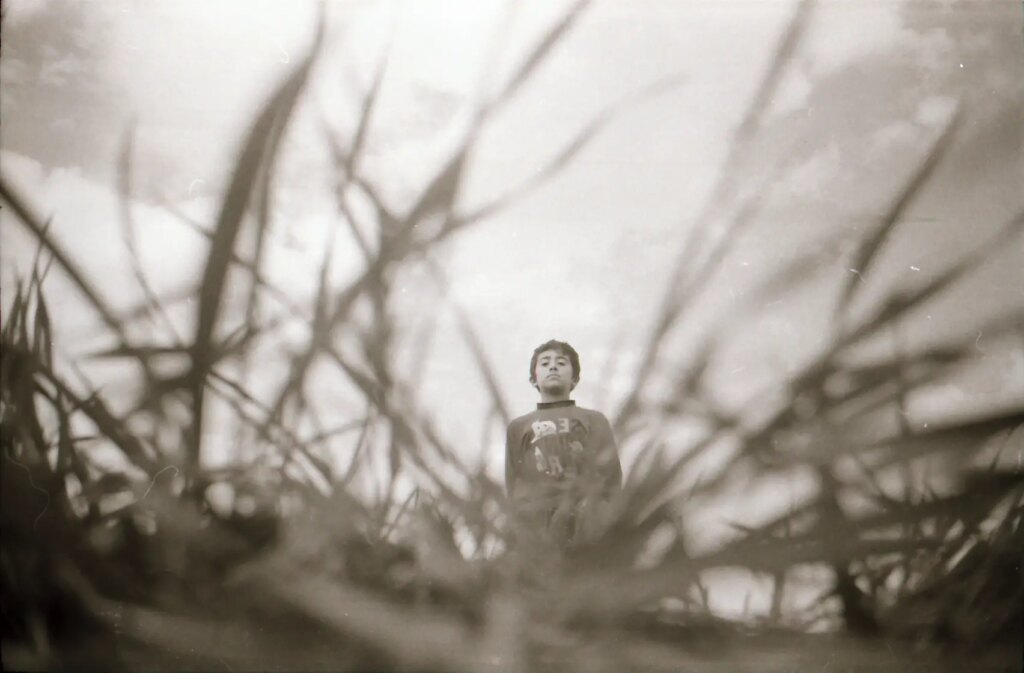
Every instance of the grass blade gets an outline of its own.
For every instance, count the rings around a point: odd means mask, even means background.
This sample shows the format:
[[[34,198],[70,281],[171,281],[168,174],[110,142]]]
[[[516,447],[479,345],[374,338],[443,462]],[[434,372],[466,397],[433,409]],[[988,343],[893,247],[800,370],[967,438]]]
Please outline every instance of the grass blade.
[[[189,441],[187,463],[193,470],[200,462],[203,422],[203,393],[207,376],[212,360],[211,342],[222,302],[226,277],[249,200],[253,192],[260,167],[271,160],[279,145],[284,123],[297,102],[319,48],[323,29],[321,24],[314,44],[304,62],[292,72],[261,112],[254,124],[239,155],[214,231],[201,282],[196,331],[193,343],[193,358],[190,386],[193,398],[194,416]]]
[[[56,262],[66,273],[76,288],[86,301],[87,305],[94,310],[109,329],[120,337],[121,343],[127,343],[122,327],[110,306],[63,247],[54,240],[48,232],[48,225],[42,224],[33,214],[25,199],[19,194],[16,188],[5,180],[0,179],[0,197],[9,204],[17,218],[50,254]]]
[[[873,264],[895,227],[901,220],[907,209],[930,181],[935,170],[941,163],[953,140],[960,116],[959,108],[946,125],[919,166],[880,221],[878,227],[866,238],[862,241],[851,263],[851,274],[844,285],[836,305],[836,315],[844,313],[853,299],[863,279],[869,272]]]
[[[916,288],[898,291],[894,293],[871,315],[863,320],[861,324],[851,329],[843,336],[842,345],[849,345],[873,333],[880,328],[893,323],[915,308],[950,287],[989,260],[991,256],[1004,248],[1024,229],[1024,212],[1021,212],[1005,224],[994,237],[979,249],[970,253],[935,278]]]
[[[556,45],[560,42],[579,19],[583,12],[589,4],[589,0],[577,0],[545,34],[529,53],[506,86],[486,107],[484,111],[491,111],[513,97],[517,92],[535,73],[540,64],[544,62]]]
[[[135,234],[136,224],[132,211],[133,187],[132,180],[135,128],[134,123],[126,130],[121,152],[119,172],[119,195],[122,235],[128,250],[131,270],[144,296],[144,306],[151,316],[158,316],[176,344],[183,343],[173,323],[155,294],[143,270]]]
[[[582,129],[578,134],[562,147],[546,165],[537,171],[526,181],[505,194],[471,212],[456,216],[456,226],[464,226],[491,217],[509,205],[518,201],[562,172],[598,134],[613,122],[628,108],[640,105],[650,99],[663,94],[676,88],[686,81],[683,75],[674,75],[662,79],[637,92],[627,95],[601,112]]]

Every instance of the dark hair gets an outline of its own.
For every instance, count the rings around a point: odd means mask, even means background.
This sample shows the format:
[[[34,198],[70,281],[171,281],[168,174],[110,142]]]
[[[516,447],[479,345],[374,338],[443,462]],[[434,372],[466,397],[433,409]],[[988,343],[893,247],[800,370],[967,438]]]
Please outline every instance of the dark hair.
[[[541,353],[548,350],[553,350],[560,353],[568,358],[573,369],[573,373],[574,383],[579,381],[581,368],[579,356],[576,350],[569,343],[552,339],[540,345],[534,351],[530,363],[530,370],[529,379],[530,383],[536,385],[535,369],[537,364],[538,359]]]

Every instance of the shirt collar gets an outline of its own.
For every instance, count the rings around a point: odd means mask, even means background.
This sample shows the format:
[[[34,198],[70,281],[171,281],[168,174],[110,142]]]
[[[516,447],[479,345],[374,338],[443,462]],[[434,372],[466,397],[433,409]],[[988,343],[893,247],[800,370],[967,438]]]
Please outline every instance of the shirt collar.
[[[571,400],[559,400],[561,401],[549,402],[541,402],[537,403],[537,410],[544,409],[575,406],[576,405],[575,401]]]

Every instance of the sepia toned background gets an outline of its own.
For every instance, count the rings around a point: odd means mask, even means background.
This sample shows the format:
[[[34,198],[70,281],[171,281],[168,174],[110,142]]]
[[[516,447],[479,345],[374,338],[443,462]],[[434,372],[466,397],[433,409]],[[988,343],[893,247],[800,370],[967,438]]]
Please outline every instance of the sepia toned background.
[[[644,540],[608,538],[638,552],[606,574],[664,567],[678,546],[700,556],[824,497],[855,519],[877,507],[864,490],[920,505],[925,493],[953,497],[981,465],[1004,478],[991,495],[1019,538],[1020,415],[1024,402],[1024,291],[1021,8],[1014,2],[470,2],[162,2],[40,0],[5,3],[0,74],[3,315],[9,329],[34,270],[50,265],[43,283],[54,370],[82,397],[99,393],[121,423],[154,447],[152,465],[139,467],[116,442],[83,441],[92,480],[123,473],[122,505],[137,506],[167,466],[184,485],[206,470],[231,487],[202,496],[229,510],[254,483],[263,496],[294,480],[329,498],[345,492],[381,515],[381,540],[404,534],[409,502],[430,496],[496,514],[503,468],[504,424],[536,403],[526,372],[533,347],[550,338],[569,340],[581,354],[583,372],[574,399],[614,420],[623,461]],[[718,617],[798,622],[835,580],[836,563],[806,563],[780,591],[780,574],[743,562],[703,567],[703,607]],[[466,533],[470,518],[453,517],[455,545],[465,558],[501,562],[501,534]],[[235,263],[216,284],[215,237],[237,224],[230,251],[260,272],[261,289]],[[248,331],[241,347],[214,368],[189,348],[195,334],[229,343]],[[374,256],[400,240],[420,241],[374,271]],[[86,281],[70,281],[66,263],[46,261],[59,248]],[[86,437],[97,429],[71,412],[70,428]],[[851,445],[865,446],[866,463],[843,460]],[[297,72],[302,82],[293,102],[281,93]],[[92,492],[81,473],[68,502]],[[298,453],[273,428],[306,439]],[[40,413],[42,427],[62,425],[53,411]],[[196,381],[211,390],[197,413]],[[97,317],[97,304],[109,308],[117,328]],[[215,317],[204,333],[203,306]]]

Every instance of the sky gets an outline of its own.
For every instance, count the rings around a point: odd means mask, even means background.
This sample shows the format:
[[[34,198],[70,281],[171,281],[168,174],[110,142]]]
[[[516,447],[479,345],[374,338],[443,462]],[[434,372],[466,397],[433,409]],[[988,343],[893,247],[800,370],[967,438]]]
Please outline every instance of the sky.
[[[525,379],[531,349],[551,337],[570,341],[582,355],[584,371],[576,399],[612,415],[632,383],[631,375],[682,244],[722,173],[735,133],[797,5],[784,0],[705,2],[594,2],[528,83],[483,129],[459,196],[459,209],[471,210],[529,181],[581,129],[615,101],[630,101],[563,172],[436,251],[450,288],[441,304],[420,276],[401,278],[394,311],[411,326],[437,314],[438,330],[425,363],[423,393],[443,429],[460,438],[468,456],[500,472],[500,440],[478,449],[487,402],[450,308],[456,305],[474,324],[513,414],[526,413],[537,397]],[[957,108],[963,118],[953,153],[892,241],[892,249],[869,282],[878,290],[935,273],[958,254],[978,246],[1021,207],[1021,20],[1018,2],[855,2],[818,2],[748,147],[729,168],[729,178],[759,192],[757,220],[725,258],[711,284],[674,335],[669,361],[681,363],[706,329],[735,311],[747,312],[740,326],[723,337],[721,361],[712,374],[713,393],[727,406],[743,407],[765,384],[791,373],[827,334],[827,280],[783,301],[743,304],[763,277],[808,249],[837,256],[879,217]],[[141,259],[158,291],[179,294],[200,271],[206,244],[169,212],[167,205],[210,223],[244,131],[275,83],[302,58],[316,28],[318,3],[261,1],[15,0],[4,7],[0,152],[3,179],[22,189],[112,303],[125,307],[140,299],[119,225],[118,160],[131,130],[133,203]],[[323,127],[351,135],[361,98],[383,58],[388,62],[363,167],[388,202],[401,211],[464,136],[476,102],[495,93],[566,2],[377,2],[350,0],[327,3],[328,45],[292,128],[280,166],[268,273],[290,295],[309,295],[331,229],[337,227]],[[914,344],[962,337],[965,327],[1021,303],[1021,251],[1019,238],[954,295],[906,327]],[[986,358],[954,386],[933,390],[922,410],[1021,397],[1024,351],[977,336]],[[68,353],[98,348],[102,338],[74,295],[54,277],[51,296]],[[29,266],[34,246],[4,211],[0,271],[5,288]],[[336,282],[342,283],[360,263],[353,242],[341,235],[335,249]],[[636,93],[668,79],[675,85],[640,100]],[[118,375],[107,365],[91,362],[89,371],[101,379]]]

